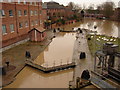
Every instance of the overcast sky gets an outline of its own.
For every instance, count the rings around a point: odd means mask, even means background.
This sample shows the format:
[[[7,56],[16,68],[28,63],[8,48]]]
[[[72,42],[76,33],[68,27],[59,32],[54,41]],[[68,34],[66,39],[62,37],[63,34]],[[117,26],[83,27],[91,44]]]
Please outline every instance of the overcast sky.
[[[74,2],[74,3],[82,5],[81,6],[85,5],[87,7],[91,4],[95,4],[95,6],[102,3],[106,1],[113,1],[117,7],[118,5],[118,3],[120,0],[52,0],[53,1],[57,2],[61,4],[66,5],[70,2]],[[42,0],[42,2],[46,2],[51,1],[51,0]]]

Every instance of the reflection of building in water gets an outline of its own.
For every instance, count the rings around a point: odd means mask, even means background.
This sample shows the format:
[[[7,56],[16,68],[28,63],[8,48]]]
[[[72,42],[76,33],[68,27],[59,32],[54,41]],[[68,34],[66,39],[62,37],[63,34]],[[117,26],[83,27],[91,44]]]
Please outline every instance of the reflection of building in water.
[[[34,60],[34,63],[41,65],[44,63],[44,52],[41,52],[38,57]]]

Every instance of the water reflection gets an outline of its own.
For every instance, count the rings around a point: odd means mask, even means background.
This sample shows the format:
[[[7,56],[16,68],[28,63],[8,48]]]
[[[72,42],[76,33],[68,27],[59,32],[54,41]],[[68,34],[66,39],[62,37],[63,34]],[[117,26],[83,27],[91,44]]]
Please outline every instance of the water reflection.
[[[118,30],[119,24],[120,22],[105,20],[97,20],[93,19],[95,20],[91,19],[83,19],[85,20],[77,23],[64,26],[65,29],[67,30],[71,30],[73,26],[75,28],[80,28],[78,27],[83,28],[94,30],[96,30],[98,33],[99,34],[104,34],[110,36],[118,37]],[[95,25],[98,27],[95,29],[94,28]]]
[[[43,73],[30,67],[25,67],[16,78],[16,80],[11,84],[6,87],[7,88],[68,88],[69,81],[72,80],[73,72],[73,70],[72,69],[64,71],[54,73],[46,74]]]
[[[97,31],[99,35],[100,34],[104,34],[110,36],[118,37],[118,28],[117,30],[118,26],[118,25],[115,24],[119,22],[105,20],[97,20],[85,19],[84,22],[85,23],[83,23],[79,26],[78,27],[86,28],[89,29]],[[94,26],[98,26],[97,27],[95,30],[94,27]]]
[[[54,38],[52,42],[47,48],[47,50],[46,50],[39,55],[34,62],[41,65],[47,67],[45,66],[50,67],[57,65],[65,64],[66,63],[70,63],[72,59],[73,50],[75,38],[75,33],[61,33],[57,36],[59,37]]]

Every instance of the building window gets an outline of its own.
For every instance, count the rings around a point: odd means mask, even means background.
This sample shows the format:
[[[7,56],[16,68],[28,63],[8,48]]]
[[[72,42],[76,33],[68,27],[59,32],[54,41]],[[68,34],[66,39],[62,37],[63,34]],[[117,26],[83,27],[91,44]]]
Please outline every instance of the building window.
[[[18,16],[22,16],[22,11],[20,10],[18,10]]]
[[[35,1],[34,3],[35,7],[37,5]]]
[[[9,10],[9,16],[13,16],[13,11],[11,10]]]
[[[13,0],[8,0],[9,3],[13,2],[11,1]]]
[[[0,10],[0,17],[5,16],[5,14],[4,10]]]
[[[10,28],[11,32],[14,32],[14,24],[10,24]]]
[[[32,20],[31,22],[31,26],[34,26],[34,22]]]
[[[30,2],[30,5],[32,5],[32,2]]]
[[[3,36],[5,34],[7,34],[6,27],[6,25],[2,25],[2,32]]]
[[[0,0],[0,2],[3,2],[3,0]]]
[[[20,0],[18,0],[18,4],[20,4]]]
[[[38,25],[38,20],[35,20],[35,25]]]
[[[24,0],[24,2],[22,3],[26,4],[26,1]]]
[[[42,24],[42,20],[40,20],[40,24]]]
[[[23,26],[22,22],[19,22],[19,28],[22,28]]]
[[[40,16],[42,14],[42,10],[40,10]]]
[[[33,15],[33,11],[31,9],[30,13],[32,17]]]
[[[37,15],[37,11],[35,9],[34,14]]]
[[[25,27],[28,27],[28,21],[25,22]]]
[[[27,16],[27,10],[24,10],[24,15]]]

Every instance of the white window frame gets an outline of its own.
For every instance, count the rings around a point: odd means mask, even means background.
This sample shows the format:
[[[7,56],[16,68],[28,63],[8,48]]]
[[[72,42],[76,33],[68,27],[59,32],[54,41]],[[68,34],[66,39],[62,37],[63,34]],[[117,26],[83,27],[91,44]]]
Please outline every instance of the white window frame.
[[[28,27],[28,21],[25,21],[25,27]]]
[[[31,17],[32,15],[33,17],[34,13],[31,9],[30,14]]]
[[[35,1],[34,3],[35,7],[37,5]]]
[[[6,35],[7,33],[7,29],[5,24],[3,24],[2,27],[2,35]],[[5,26],[5,33],[3,33],[3,26]]]
[[[13,10],[9,10],[9,16],[12,17],[13,17]],[[10,11],[12,11],[11,15],[10,12]]]
[[[11,1],[13,0],[8,0],[9,3],[13,2]]]
[[[38,25],[38,20],[35,20],[35,25]]]
[[[19,28],[22,29],[23,27],[23,23],[21,22],[19,22]],[[20,25],[21,23],[21,27]]]
[[[30,5],[32,5],[33,2],[30,1]]]
[[[37,10],[35,10],[34,13],[34,15],[37,15]]]
[[[5,17],[5,11],[4,10],[0,10],[1,16],[0,17]]]
[[[23,2],[25,5],[26,3],[27,5],[26,0],[24,0]]]
[[[15,32],[14,28],[14,24],[10,24],[10,29],[11,33]],[[11,28],[11,26],[12,26],[12,27]]]
[[[24,10],[24,16],[26,16],[27,16],[27,11],[28,10]],[[26,11],[26,15],[25,15],[25,11]]]
[[[18,0],[18,4],[20,4],[20,0]]]
[[[43,23],[41,19],[40,22],[41,25]]]
[[[22,10],[18,10],[18,15],[19,17],[22,16]]]
[[[31,21],[31,26],[34,26],[34,21]]]

